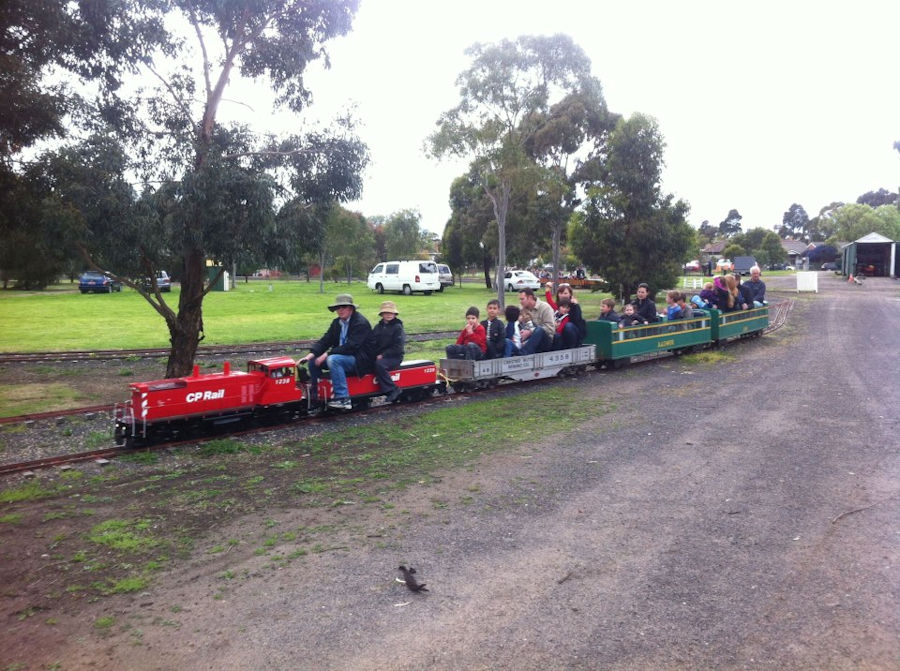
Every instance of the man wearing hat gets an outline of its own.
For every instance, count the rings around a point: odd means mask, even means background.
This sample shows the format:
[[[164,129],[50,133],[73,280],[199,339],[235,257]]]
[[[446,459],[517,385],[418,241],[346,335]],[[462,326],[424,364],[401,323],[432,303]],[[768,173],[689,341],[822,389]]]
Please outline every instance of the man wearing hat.
[[[386,402],[391,403],[397,401],[402,391],[391,378],[390,371],[399,367],[403,357],[405,342],[405,334],[402,322],[397,316],[399,314],[394,301],[383,301],[379,310],[381,319],[376,325],[373,330],[375,362],[375,374],[380,387],[386,394]]]
[[[371,370],[371,341],[372,329],[367,319],[359,313],[350,294],[339,294],[334,303],[327,308],[338,314],[322,338],[311,346],[310,353],[297,362],[309,362],[309,371],[312,388],[311,401],[317,402],[318,382],[324,365],[330,372],[334,398],[328,403],[329,407],[344,410],[352,409],[346,378],[348,373],[362,376]]]

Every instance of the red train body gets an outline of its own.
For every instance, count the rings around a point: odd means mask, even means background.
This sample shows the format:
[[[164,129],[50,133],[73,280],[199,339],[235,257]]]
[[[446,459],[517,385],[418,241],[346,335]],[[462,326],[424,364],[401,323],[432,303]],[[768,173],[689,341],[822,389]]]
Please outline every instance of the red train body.
[[[306,414],[314,409],[309,402],[310,387],[305,369],[298,370],[296,361],[289,357],[272,357],[248,361],[247,371],[234,371],[226,361],[222,371],[201,374],[196,366],[191,376],[130,384],[131,399],[125,403],[116,406],[114,414],[116,443],[120,444],[160,437],[175,437],[208,428],[230,424],[249,418],[260,419],[276,417],[285,419]],[[403,399],[423,398],[442,386],[437,380],[437,367],[433,361],[405,361],[390,374],[395,383],[404,390]],[[354,407],[366,407],[372,398],[383,394],[373,374],[361,376],[348,376],[348,387]],[[333,397],[330,379],[326,376],[319,381],[318,397],[323,403]]]

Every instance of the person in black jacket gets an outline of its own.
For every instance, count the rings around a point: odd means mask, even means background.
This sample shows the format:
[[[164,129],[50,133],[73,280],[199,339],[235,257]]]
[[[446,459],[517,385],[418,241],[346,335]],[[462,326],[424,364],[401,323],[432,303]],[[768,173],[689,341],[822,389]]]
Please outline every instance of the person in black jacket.
[[[741,297],[740,301],[741,309],[752,309],[754,306],[754,300],[752,290],[746,284],[742,283],[740,274],[736,273],[731,273],[735,278],[736,284]]]
[[[311,346],[310,353],[297,362],[308,362],[311,384],[310,402],[314,403],[318,402],[318,381],[321,376],[322,368],[326,366],[330,372],[333,395],[333,399],[328,403],[329,407],[344,410],[352,409],[346,378],[348,372],[360,376],[370,371],[372,366],[371,341],[372,330],[368,321],[357,309],[350,294],[340,294],[328,309],[338,314],[322,338]]]
[[[375,373],[380,389],[386,393],[385,401],[389,403],[396,402],[403,390],[396,385],[391,378],[390,371],[398,368],[403,358],[405,343],[405,334],[402,321],[397,317],[398,313],[395,303],[391,301],[385,301],[381,304],[379,313],[382,318],[375,326],[372,332]]]
[[[645,283],[640,283],[637,289],[637,297],[632,303],[635,307],[637,313],[645,323],[654,323],[658,321],[658,316],[655,302],[649,296],[649,286]]]
[[[560,334],[560,339],[556,342],[561,343],[561,348],[570,348],[580,346],[587,334],[587,326],[580,306],[572,288],[569,283],[561,283],[556,287],[555,300],[552,293],[553,287],[552,281],[545,284],[545,298],[547,303],[555,311],[562,300],[567,299],[570,303],[570,310],[568,316],[568,322]]]
[[[611,298],[606,298],[601,301],[601,313],[597,320],[600,321],[608,321],[618,323],[621,317],[615,310],[615,300]]]
[[[506,345],[506,328],[504,323],[499,317],[500,306],[498,299],[493,299],[488,302],[486,307],[488,319],[481,322],[481,325],[485,328],[487,341],[487,350],[485,358],[490,359],[503,357]]]

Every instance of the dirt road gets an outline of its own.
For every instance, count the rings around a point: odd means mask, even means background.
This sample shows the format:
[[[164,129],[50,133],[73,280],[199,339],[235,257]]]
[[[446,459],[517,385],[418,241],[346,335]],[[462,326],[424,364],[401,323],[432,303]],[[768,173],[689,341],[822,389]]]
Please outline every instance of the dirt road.
[[[541,408],[522,407],[522,421],[534,425],[534,441],[463,471],[446,473],[440,485],[398,493],[393,509],[409,512],[402,526],[371,533],[373,519],[365,527],[366,542],[351,542],[277,571],[260,572],[249,557],[245,580],[223,598],[217,592],[215,570],[200,560],[157,581],[147,595],[119,600],[116,614],[142,621],[140,646],[128,635],[72,637],[54,651],[66,669],[900,669],[900,453],[898,449],[900,282],[870,279],[860,292],[829,276],[820,278],[820,294],[797,297],[786,326],[771,336],[735,346],[716,365],[691,365],[670,359],[563,383],[583,386],[584,402],[613,409],[573,429],[542,415]],[[413,564],[430,591],[415,595],[394,580],[398,563]],[[484,440],[504,440],[485,427]],[[272,512],[289,521],[291,510]]]

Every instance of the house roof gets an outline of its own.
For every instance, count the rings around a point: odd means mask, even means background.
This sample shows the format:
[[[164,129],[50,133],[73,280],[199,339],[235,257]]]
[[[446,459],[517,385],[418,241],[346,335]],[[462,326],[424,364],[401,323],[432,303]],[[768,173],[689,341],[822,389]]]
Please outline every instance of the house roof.
[[[726,246],[727,241],[718,241],[707,244],[701,251],[704,254],[721,254]]]
[[[807,250],[810,246],[809,244],[803,241],[791,240],[782,240],[781,243],[783,249],[790,254],[800,254]]]
[[[889,243],[893,241],[886,237],[882,235],[875,232],[871,232],[855,241],[855,242],[860,243]]]

